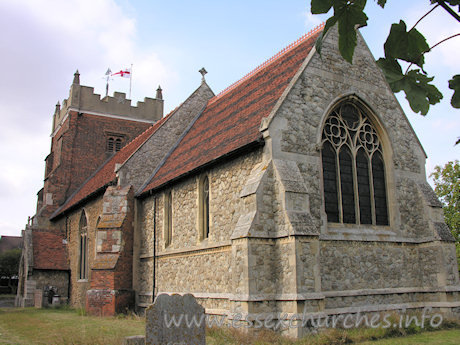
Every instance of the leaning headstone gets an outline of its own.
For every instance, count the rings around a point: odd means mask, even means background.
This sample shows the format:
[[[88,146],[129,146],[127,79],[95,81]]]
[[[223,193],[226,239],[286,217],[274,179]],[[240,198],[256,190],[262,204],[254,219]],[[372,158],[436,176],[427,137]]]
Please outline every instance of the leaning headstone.
[[[155,298],[154,304],[148,307],[146,311],[146,332],[145,345],[179,344],[188,345],[203,345],[206,343],[205,338],[205,319],[204,308],[196,302],[192,294],[180,295],[175,294],[171,295],[161,294]]]

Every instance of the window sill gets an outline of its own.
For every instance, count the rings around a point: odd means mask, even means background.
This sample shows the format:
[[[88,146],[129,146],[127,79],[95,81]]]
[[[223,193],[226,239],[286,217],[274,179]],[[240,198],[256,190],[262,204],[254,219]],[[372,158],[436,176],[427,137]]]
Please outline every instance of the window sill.
[[[88,279],[79,279],[78,278],[77,283],[87,283],[88,281]]]
[[[363,225],[353,224],[331,223],[327,223],[327,233],[332,234],[344,234],[367,235],[392,235],[394,236],[398,234],[388,225]]]

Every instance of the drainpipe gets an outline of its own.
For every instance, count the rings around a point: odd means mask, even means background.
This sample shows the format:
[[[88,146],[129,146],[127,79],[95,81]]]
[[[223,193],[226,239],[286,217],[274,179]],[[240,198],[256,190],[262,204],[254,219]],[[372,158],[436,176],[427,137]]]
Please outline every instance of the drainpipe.
[[[153,260],[153,291],[152,304],[154,301],[156,296],[155,295],[156,281],[155,283],[156,275],[156,214],[157,202],[157,198],[155,197],[153,201]]]

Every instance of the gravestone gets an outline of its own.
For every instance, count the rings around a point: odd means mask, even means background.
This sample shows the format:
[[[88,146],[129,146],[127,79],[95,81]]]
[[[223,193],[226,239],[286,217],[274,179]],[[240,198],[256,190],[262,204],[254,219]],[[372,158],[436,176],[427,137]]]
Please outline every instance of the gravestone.
[[[205,319],[204,308],[197,303],[193,295],[189,294],[184,295],[172,294],[174,295],[161,294],[155,298],[154,303],[148,307],[145,314],[146,318],[146,336],[125,337],[123,345],[206,345],[205,334]]]
[[[155,298],[154,304],[148,307],[146,311],[146,332],[145,345],[173,344],[194,345],[203,345],[206,343],[205,338],[205,319],[204,308],[196,302],[195,298],[190,294],[181,295],[175,294],[172,295],[162,294]]]

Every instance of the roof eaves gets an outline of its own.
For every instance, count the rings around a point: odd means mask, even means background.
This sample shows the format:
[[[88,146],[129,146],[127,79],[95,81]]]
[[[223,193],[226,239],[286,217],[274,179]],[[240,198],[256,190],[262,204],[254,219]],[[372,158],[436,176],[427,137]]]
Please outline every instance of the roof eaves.
[[[57,210],[50,216],[50,221],[54,221],[62,217],[66,214],[74,210],[84,203],[104,193],[107,187],[108,187],[114,184],[116,182],[113,180],[98,188],[73,204],[64,209],[62,208],[65,204]]]
[[[104,168],[115,156],[114,154],[107,159],[86,179],[82,185],[69,196],[62,206],[57,209],[50,217],[50,221],[56,218],[61,212],[61,211],[65,210],[66,205],[71,201],[73,197],[75,197],[90,180],[96,176],[98,172]],[[86,200],[86,196],[76,203],[78,204],[84,200]]]
[[[151,182],[154,177],[162,166],[164,165],[167,160],[176,149],[185,136],[190,130],[198,119],[203,113],[207,106],[208,102],[205,105],[192,120],[176,142],[155,169],[153,173],[151,175],[141,187],[136,191],[135,196],[140,196]]]
[[[173,178],[160,185],[154,187],[136,194],[136,198],[142,198],[146,196],[151,192],[159,190],[177,181],[187,177],[205,169],[217,164],[222,161],[228,159],[236,157],[255,148],[261,147],[265,145],[265,141],[261,135],[257,140],[252,141],[245,145],[223,155],[218,157],[183,174]]]

